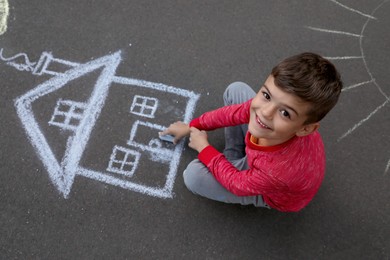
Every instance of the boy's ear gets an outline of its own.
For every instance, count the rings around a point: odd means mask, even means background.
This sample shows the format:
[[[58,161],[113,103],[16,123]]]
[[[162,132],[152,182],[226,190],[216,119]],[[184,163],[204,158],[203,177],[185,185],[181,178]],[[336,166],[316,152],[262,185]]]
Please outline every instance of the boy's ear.
[[[296,131],[296,136],[298,136],[300,137],[308,135],[312,133],[318,129],[320,125],[319,122],[315,122],[317,123],[313,123],[305,125],[297,132]]]

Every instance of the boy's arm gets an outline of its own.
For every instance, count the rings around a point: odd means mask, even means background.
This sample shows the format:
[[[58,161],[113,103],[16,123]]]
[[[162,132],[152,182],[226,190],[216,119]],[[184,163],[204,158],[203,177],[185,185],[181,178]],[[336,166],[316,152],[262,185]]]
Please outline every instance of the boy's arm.
[[[280,180],[264,171],[249,169],[240,171],[226,159],[224,155],[215,149],[213,146],[209,145],[202,150],[199,154],[198,157],[201,162],[207,166],[207,167],[221,185],[234,194],[238,196],[268,195],[274,193],[284,192],[288,191],[288,186]]]
[[[212,130],[223,127],[243,124],[247,124],[249,122],[251,99],[242,104],[238,104],[227,106],[222,107],[218,109],[204,113],[200,117],[196,118],[189,123],[190,127],[194,127],[201,130]]]
[[[166,129],[158,134],[165,135],[169,134],[175,136],[174,141],[175,145],[180,139],[189,135],[191,131],[190,130],[191,126],[201,130],[212,130],[223,127],[243,124],[247,124],[249,121],[249,111],[251,100],[249,100],[243,104],[239,104],[228,106],[223,107],[203,114],[199,117],[194,119],[188,124],[181,122],[176,122],[172,124]]]
[[[218,181],[229,191],[238,196],[251,196],[260,194],[265,195],[278,190],[274,186],[278,181],[270,181],[270,177],[264,173],[259,171],[254,173],[252,170],[248,170],[240,171],[227,160],[225,156],[208,143],[207,133],[191,126],[190,130],[189,147],[199,152],[198,158],[202,163],[206,165]]]

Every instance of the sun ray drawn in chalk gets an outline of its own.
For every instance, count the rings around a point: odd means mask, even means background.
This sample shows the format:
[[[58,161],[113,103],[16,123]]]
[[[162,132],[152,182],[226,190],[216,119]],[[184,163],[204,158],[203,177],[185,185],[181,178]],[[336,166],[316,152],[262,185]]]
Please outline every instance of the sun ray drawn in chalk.
[[[0,56],[2,62],[21,71],[27,71],[37,76],[44,75],[54,76],[40,84],[15,100],[15,106],[19,117],[31,142],[57,190],[67,199],[76,176],[81,176],[148,195],[163,198],[172,198],[174,182],[182,151],[184,147],[184,142],[173,145],[161,141],[158,137],[158,133],[166,127],[153,122],[163,117],[169,122],[176,120],[187,122],[191,120],[199,95],[191,91],[163,84],[130,78],[115,76],[116,69],[121,61],[121,51],[99,58],[83,64],[56,58],[49,52],[43,52],[37,62],[30,62],[26,54],[22,53],[15,55],[11,58],[4,58],[1,49]],[[90,96],[87,100],[75,100],[64,97],[56,100],[56,105],[46,126],[42,124],[38,114],[33,109],[35,103],[41,102],[40,106],[44,106],[46,102],[41,100],[50,100],[52,93],[61,91],[62,95],[66,95],[70,84],[85,76],[102,70],[91,91]],[[48,127],[59,129],[69,135],[64,148],[64,154],[58,154],[52,147],[54,137],[44,136]],[[117,127],[111,122],[107,128],[95,130],[94,126],[98,123],[110,121],[113,113],[119,111],[127,114],[123,120],[114,120],[126,122],[128,129],[123,129],[123,122]],[[100,136],[123,136],[123,138],[113,143],[106,150],[107,145],[100,145]],[[158,109],[160,102],[177,110],[183,110],[180,116],[163,114],[164,109]],[[81,160],[89,157],[95,160],[96,150],[107,161],[90,163],[89,160]],[[126,104],[123,108],[115,103],[122,98]],[[10,61],[21,57],[24,58],[16,65]],[[120,91],[121,95],[111,96],[110,92]],[[159,95],[168,96],[168,100],[160,100]],[[149,167],[148,170],[140,171],[142,165]],[[159,169],[154,172],[150,170],[150,166]],[[128,130],[131,134],[128,140]],[[22,69],[29,66],[28,70]],[[58,141],[54,145],[59,146]]]
[[[306,26],[306,28],[316,31],[330,33],[335,34],[339,34],[349,36],[360,38],[363,35],[348,32],[342,31],[332,30],[320,28],[308,26]]]
[[[385,174],[389,171],[390,167],[390,158],[389,160],[385,169],[384,175]]]
[[[359,87],[363,87],[367,85],[374,85],[379,92],[386,100],[382,103],[377,105],[377,107],[370,112],[366,116],[356,123],[337,139],[338,143],[339,142],[353,133],[357,129],[365,124],[373,116],[383,109],[389,109],[390,99],[384,88],[373,75],[368,65],[367,58],[364,51],[363,42],[368,24],[373,20],[378,21],[378,19],[375,15],[378,9],[382,8],[386,4],[390,1],[388,0],[384,0],[378,5],[374,8],[371,14],[367,14],[365,13],[350,7],[335,0],[329,0],[329,1],[346,10],[353,13],[357,14],[364,19],[363,25],[359,33],[342,31],[331,29],[309,26],[304,26],[308,29],[316,32],[332,34],[337,34],[342,35],[346,37],[353,37],[358,39],[360,48],[360,53],[356,55],[336,56],[330,56],[325,58],[335,61],[345,61],[352,60],[361,59],[366,69],[369,76],[368,80],[354,84],[344,87],[342,91],[345,92]],[[385,167],[384,174],[388,173],[390,169],[390,158]]]
[[[362,82],[348,86],[349,87],[344,87],[342,90],[343,92],[346,91],[359,87],[375,82],[372,79],[368,81]]]
[[[367,18],[376,20],[376,18],[371,15],[367,14],[364,13],[360,11],[347,6],[335,0],[329,0],[332,2],[340,6],[341,7],[346,9],[350,11],[358,14]]]

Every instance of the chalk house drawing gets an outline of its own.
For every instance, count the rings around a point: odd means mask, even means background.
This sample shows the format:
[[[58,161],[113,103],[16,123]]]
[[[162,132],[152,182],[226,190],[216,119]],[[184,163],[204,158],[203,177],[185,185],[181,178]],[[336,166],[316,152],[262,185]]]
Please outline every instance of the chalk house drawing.
[[[343,93],[359,87],[363,87],[372,83],[384,98],[383,103],[379,104],[376,108],[354,125],[338,138],[338,142],[342,140],[354,132],[358,128],[363,126],[370,118],[383,109],[389,109],[390,99],[389,89],[385,89],[386,86],[384,86],[379,83],[380,77],[374,77],[373,73],[368,65],[368,57],[365,55],[364,46],[365,33],[367,32],[369,26],[372,21],[378,22],[376,15],[379,9],[389,7],[390,0],[385,0],[383,1],[373,9],[372,13],[368,14],[352,8],[335,0],[328,0],[341,8],[342,8],[363,18],[364,23],[359,33],[355,33],[344,31],[332,30],[325,28],[306,26],[309,29],[318,32],[325,33],[342,35],[346,37],[351,37],[355,38],[359,41],[360,53],[353,55],[337,57],[326,57],[327,59],[336,61],[351,60],[357,59],[362,61],[369,76],[368,80],[351,85],[343,88]],[[384,169],[384,175],[388,173],[390,169],[390,157]],[[381,39],[374,39],[380,42],[384,40],[382,36]],[[389,56],[386,56],[387,60],[388,61]],[[389,25],[381,25],[385,27]]]
[[[183,89],[163,84],[130,78],[115,76],[116,69],[121,61],[121,51],[82,64],[56,58],[49,52],[43,52],[37,62],[31,62],[26,54],[22,53],[6,58],[0,48],[0,59],[7,65],[15,68],[20,71],[30,72],[34,75],[48,75],[53,76],[15,100],[15,107],[29,139],[48,172],[50,178],[57,189],[66,199],[69,195],[76,176],[81,176],[126,189],[156,197],[165,198],[173,198],[173,188],[177,170],[183,148],[184,142],[174,145],[164,143],[158,139],[158,132],[167,127],[152,121],[157,120],[154,115],[159,112],[158,106],[161,101],[160,94],[171,100],[181,100],[183,105],[182,121],[187,122],[191,120],[196,103],[199,98],[199,94]],[[125,96],[127,116],[123,121],[131,123],[128,129],[117,128],[113,134],[111,129],[102,136],[124,136],[114,143],[106,154],[106,167],[97,169],[82,158],[88,155],[91,137],[95,131],[94,127],[104,116],[106,107],[109,106],[110,92],[119,88],[127,90]],[[50,118],[45,126],[40,125],[32,107],[42,99],[56,92],[67,88],[69,83],[97,71],[101,71],[96,82],[95,82],[88,100],[76,100],[64,97],[57,100]],[[53,150],[43,129],[50,126],[69,134],[61,159]],[[153,178],[159,177],[158,182],[154,183],[149,178],[141,180],[144,173],[141,165],[153,165],[162,171],[154,173]],[[140,92],[134,96],[134,91]]]

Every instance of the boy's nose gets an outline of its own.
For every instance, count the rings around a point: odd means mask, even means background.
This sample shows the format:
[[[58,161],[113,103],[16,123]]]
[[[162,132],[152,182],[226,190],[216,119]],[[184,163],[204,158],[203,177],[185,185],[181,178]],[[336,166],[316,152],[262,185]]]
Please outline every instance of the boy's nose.
[[[263,106],[261,110],[262,115],[267,119],[272,119],[273,117],[275,108],[271,105],[273,104],[267,104]]]

